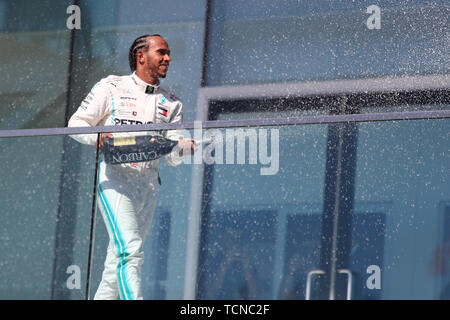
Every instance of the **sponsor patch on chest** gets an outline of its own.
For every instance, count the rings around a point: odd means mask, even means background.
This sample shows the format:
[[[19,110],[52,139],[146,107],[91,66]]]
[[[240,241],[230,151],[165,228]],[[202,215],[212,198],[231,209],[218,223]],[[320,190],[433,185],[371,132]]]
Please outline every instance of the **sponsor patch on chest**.
[[[137,117],[138,114],[137,111],[126,109],[120,109],[116,111],[116,115],[123,117]]]
[[[117,125],[124,125],[145,124],[149,124],[153,122],[151,121],[145,121],[133,119],[118,118],[114,118],[114,124]]]
[[[136,108],[136,103],[131,101],[121,101],[120,104],[121,107],[130,108]]]

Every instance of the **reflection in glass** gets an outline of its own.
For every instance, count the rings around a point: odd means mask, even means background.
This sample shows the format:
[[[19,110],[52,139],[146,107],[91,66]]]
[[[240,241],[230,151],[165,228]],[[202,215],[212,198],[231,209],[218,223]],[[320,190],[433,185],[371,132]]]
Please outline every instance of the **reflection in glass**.
[[[70,32],[66,27],[66,14],[67,2],[48,0],[33,2],[20,0],[16,1],[2,1],[0,7],[0,19],[3,20],[3,26],[0,20],[0,59],[2,67],[2,76],[0,80],[0,129],[38,128],[49,127],[64,127],[65,107],[66,107],[70,41]]]
[[[272,270],[274,269],[276,216],[274,211],[260,211],[256,210],[246,211],[235,211],[213,212],[208,218],[208,234],[204,240],[208,243],[207,252],[199,271],[201,272],[204,278],[200,278],[200,285],[202,289],[199,293],[199,299],[257,299],[268,298],[272,290]]]
[[[358,285],[360,290],[354,298],[363,299],[438,299],[446,297],[445,289],[448,283],[448,273],[444,267],[449,256],[441,249],[445,248],[448,236],[448,217],[446,204],[450,198],[449,187],[450,140],[448,119],[442,119],[359,124],[358,151],[355,186],[356,220],[353,225],[353,234],[351,264],[353,269],[360,277]]]
[[[223,136],[223,144],[214,154],[225,161],[210,163],[205,168],[204,178],[200,252],[197,287],[197,299],[304,299],[304,291],[307,275],[310,269],[320,269],[321,223],[321,209],[325,168],[327,131],[327,125],[312,126],[259,127],[251,128],[230,128],[217,130],[216,134]],[[272,157],[271,164],[261,162],[266,152]]]
[[[291,1],[275,2],[267,0],[237,1],[226,1],[214,0],[211,5],[212,15],[209,40],[207,84],[211,86],[268,83],[291,81],[369,78],[387,76],[398,76],[424,74],[448,74],[448,49],[446,25],[449,9],[446,0],[424,1],[391,0],[383,2],[379,7],[381,11],[381,25],[379,29],[371,29],[366,25],[371,15],[366,12],[371,4],[366,1]]]
[[[0,250],[2,257],[0,272],[0,298],[5,299],[84,299],[88,261],[90,220],[92,212],[93,185],[95,170],[95,149],[82,148],[69,137],[61,136],[41,137],[9,138],[0,139],[1,148],[0,159],[3,165],[0,174],[0,203],[1,211]],[[74,278],[69,279],[72,274]]]

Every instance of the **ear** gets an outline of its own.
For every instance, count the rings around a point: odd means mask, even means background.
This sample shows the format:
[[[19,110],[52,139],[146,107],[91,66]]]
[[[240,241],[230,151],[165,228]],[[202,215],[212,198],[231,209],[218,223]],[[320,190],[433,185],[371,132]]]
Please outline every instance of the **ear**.
[[[139,50],[136,54],[136,59],[137,63],[141,64],[141,65],[145,63],[145,55],[142,50]]]

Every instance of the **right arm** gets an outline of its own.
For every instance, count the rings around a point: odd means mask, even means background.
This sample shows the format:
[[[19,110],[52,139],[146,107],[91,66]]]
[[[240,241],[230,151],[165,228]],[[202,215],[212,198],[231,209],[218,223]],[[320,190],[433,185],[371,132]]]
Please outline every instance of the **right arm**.
[[[92,89],[80,105],[76,112],[72,116],[69,121],[68,127],[82,127],[95,126],[107,115],[108,109],[108,89],[103,82],[98,82]],[[95,145],[97,141],[97,134],[82,134],[80,135],[71,135],[71,137],[81,143],[86,144]]]

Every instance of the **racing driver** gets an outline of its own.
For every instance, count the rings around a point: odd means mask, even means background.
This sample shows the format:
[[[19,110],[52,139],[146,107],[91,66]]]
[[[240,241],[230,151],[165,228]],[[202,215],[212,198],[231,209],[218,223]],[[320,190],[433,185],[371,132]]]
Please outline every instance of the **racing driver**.
[[[98,206],[106,226],[110,238],[101,282],[93,299],[142,299],[141,280],[141,266],[143,262],[143,246],[154,213],[159,185],[158,160],[146,162],[118,164],[113,165],[100,161],[99,169]],[[129,49],[129,62],[132,74],[124,76],[111,75],[101,80],[95,85],[69,121],[68,127],[99,126],[153,123],[174,123],[182,121],[182,104],[178,98],[161,88],[159,79],[166,77],[171,59],[168,44],[161,35],[144,35],[135,40]],[[184,138],[175,130],[171,130],[166,133],[166,138],[179,141],[178,145],[165,158],[168,164],[174,166],[182,163],[182,157],[194,153],[197,149],[194,139]],[[96,145],[98,140],[92,135],[72,136],[81,143]],[[105,137],[113,138],[127,133],[105,133],[100,136],[99,146]],[[137,132],[132,135],[145,135],[149,132]]]

